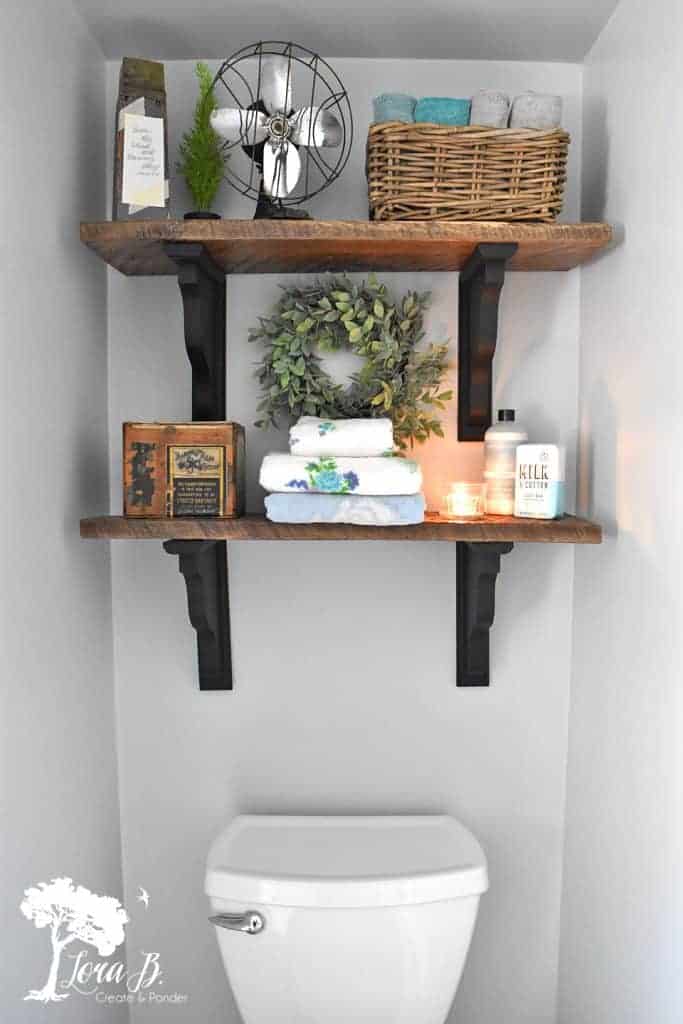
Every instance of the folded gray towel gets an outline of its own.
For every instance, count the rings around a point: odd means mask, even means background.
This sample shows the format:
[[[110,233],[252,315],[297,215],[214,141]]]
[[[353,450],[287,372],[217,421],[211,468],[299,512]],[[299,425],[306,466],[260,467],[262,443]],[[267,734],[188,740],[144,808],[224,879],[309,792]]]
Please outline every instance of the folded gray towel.
[[[560,96],[531,92],[527,92],[515,98],[513,102],[510,117],[510,128],[526,128],[544,130],[551,130],[560,127],[562,116],[562,100]]]

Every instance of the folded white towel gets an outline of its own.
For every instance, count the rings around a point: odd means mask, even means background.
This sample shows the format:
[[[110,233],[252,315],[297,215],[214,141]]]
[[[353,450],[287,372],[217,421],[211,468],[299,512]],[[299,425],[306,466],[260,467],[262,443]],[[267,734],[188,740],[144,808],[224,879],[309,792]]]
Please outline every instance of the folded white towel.
[[[323,455],[363,457],[370,456],[380,456],[393,451],[393,424],[389,418],[323,419],[311,416],[303,416],[289,431],[290,450],[292,454],[304,456],[319,456]]]
[[[303,492],[372,495],[405,495],[420,493],[422,485],[422,475],[419,465],[411,460],[398,457],[368,457],[364,458],[324,457],[314,459],[280,453],[273,453],[265,456],[261,466],[259,481],[262,487],[269,492]]]
[[[470,124],[477,126],[488,126],[496,128],[503,128],[507,126],[510,107],[509,97],[505,93],[495,90],[481,90],[473,96],[470,114]]]

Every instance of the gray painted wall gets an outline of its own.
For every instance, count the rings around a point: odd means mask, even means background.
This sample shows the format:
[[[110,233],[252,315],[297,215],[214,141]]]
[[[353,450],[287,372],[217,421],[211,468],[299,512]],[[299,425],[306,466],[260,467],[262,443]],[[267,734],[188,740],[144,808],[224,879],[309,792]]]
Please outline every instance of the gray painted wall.
[[[231,694],[197,693],[194,642],[177,563],[151,542],[112,545],[113,605],[125,888],[129,903],[139,883],[153,894],[148,914],[135,914],[128,946],[161,951],[168,989],[189,995],[178,1021],[237,1022],[202,895],[204,860],[212,838],[236,812],[447,811],[461,818],[480,838],[490,858],[491,881],[457,1003],[458,1024],[550,1024],[555,1015],[559,931],[573,567],[572,550],[521,545],[506,559],[500,581],[493,644],[493,687],[487,691],[458,691],[455,686],[455,551],[439,545],[231,544],[229,557],[236,690]],[[576,431],[579,275],[515,275],[505,285],[495,398],[520,409],[536,436],[573,444]],[[189,417],[189,370],[184,357],[179,295],[175,281],[125,279],[112,271],[109,281],[111,508],[120,509],[120,423],[125,420]],[[457,94],[485,87],[554,89],[566,97],[566,122],[574,137],[567,219],[578,215],[581,68],[564,65],[336,61],[335,65],[349,88],[358,123],[353,160],[337,186],[309,206],[316,217],[365,217],[364,144],[372,95],[399,87],[420,94]],[[252,427],[256,395],[246,328],[276,299],[278,278],[248,276],[228,281],[229,416],[247,424],[251,507],[262,501],[254,480],[263,452],[285,446],[284,434],[263,435]],[[481,445],[457,445],[453,409],[446,441],[420,451],[432,505],[450,481],[481,469]],[[456,338],[457,276],[404,275],[391,281],[398,288],[433,288],[429,334]],[[172,144],[189,120],[195,93],[191,63],[167,66]],[[252,207],[225,191],[222,213],[249,217]],[[173,1011],[144,1007],[133,1014],[139,1021],[167,1018]],[[173,183],[176,211],[190,209],[186,195]],[[109,106],[112,110],[118,66],[109,66]]]
[[[106,546],[84,545],[78,537],[78,516],[102,507],[108,498],[106,273],[78,243],[78,219],[104,215],[105,68],[102,56],[68,1],[26,0],[5,14],[0,50],[3,157],[0,163],[0,326],[4,356],[0,362],[1,466],[4,499],[0,502],[2,670],[2,928],[3,942],[0,1018],[4,1021],[96,1022],[122,1020],[125,1015],[77,996],[47,1007],[22,1000],[27,990],[44,985],[50,961],[49,934],[20,916],[19,905],[26,886],[67,874],[97,893],[122,894],[114,724],[109,553]]]
[[[635,0],[624,0],[589,57],[585,71],[584,218],[608,218],[620,227],[621,246],[581,276],[581,506],[609,525],[608,539],[599,551],[577,551],[560,1010],[562,1024],[617,1022],[676,1024],[683,1018],[681,824],[683,790],[680,754],[682,618],[680,514],[683,369],[679,340],[683,301],[680,284],[680,244],[683,215],[678,197],[683,136],[679,77],[683,50],[683,12],[675,0],[655,0],[646,11]]]
[[[436,59],[582,61],[616,5],[617,0],[525,0],[524,4],[501,0],[459,0],[456,6],[445,0],[424,0],[419,6],[397,5],[390,0],[378,0],[370,5],[360,0],[347,0],[343,7],[326,0],[313,6],[302,0],[290,0],[285,10],[278,2],[235,0],[230,6],[228,19],[223,0],[202,0],[199,12],[192,11],[180,0],[118,0],[114,13],[108,0],[75,0],[107,57],[114,60],[134,53],[157,53],[162,60],[181,60],[203,55],[221,59],[263,37],[299,40],[314,51],[333,57]]]

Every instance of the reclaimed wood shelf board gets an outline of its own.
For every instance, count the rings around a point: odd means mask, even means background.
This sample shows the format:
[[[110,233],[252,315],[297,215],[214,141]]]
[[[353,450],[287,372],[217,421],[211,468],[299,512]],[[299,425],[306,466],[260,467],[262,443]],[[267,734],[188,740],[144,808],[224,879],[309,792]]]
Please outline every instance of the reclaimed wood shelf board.
[[[165,242],[200,244],[225,274],[364,271],[459,271],[480,244],[515,243],[519,246],[506,267],[512,271],[566,271],[587,262],[612,242],[612,228],[605,223],[555,224],[535,224],[490,222],[377,222],[355,221],[297,221],[263,220],[149,221],[81,223],[81,240],[107,263],[128,276],[176,275],[178,266],[165,252]]]
[[[263,516],[250,516],[234,519],[190,518],[159,519],[116,516],[101,516],[81,520],[81,537],[89,539],[206,540],[290,540],[429,541],[463,541],[473,543],[547,543],[600,544],[602,539],[602,530],[598,524],[571,515],[554,520],[536,520],[491,516],[475,520],[446,520],[435,514],[428,514],[426,521],[420,525],[396,527],[382,527],[335,524],[314,524],[308,525],[272,523]]]

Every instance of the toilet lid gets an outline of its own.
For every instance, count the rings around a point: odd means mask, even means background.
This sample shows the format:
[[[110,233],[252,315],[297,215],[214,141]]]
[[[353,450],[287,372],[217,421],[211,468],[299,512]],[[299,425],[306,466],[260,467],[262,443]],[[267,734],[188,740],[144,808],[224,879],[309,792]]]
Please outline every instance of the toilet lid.
[[[306,907],[377,907],[432,902],[482,894],[488,887],[486,858],[478,842],[464,826],[449,816],[258,816],[238,816],[213,844],[208,857],[205,889],[210,896],[245,903]]]

